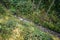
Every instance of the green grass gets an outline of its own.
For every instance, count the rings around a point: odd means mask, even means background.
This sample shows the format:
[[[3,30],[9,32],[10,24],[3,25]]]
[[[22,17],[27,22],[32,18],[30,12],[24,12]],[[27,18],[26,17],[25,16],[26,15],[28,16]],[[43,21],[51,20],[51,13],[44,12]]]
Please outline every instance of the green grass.
[[[53,39],[50,35],[39,30],[34,24],[29,22],[25,22],[21,21],[12,15],[11,16],[11,12],[2,6],[3,8],[2,9],[6,12],[3,12],[3,15],[1,11],[0,13],[0,39],[3,40],[53,40]],[[38,19],[32,19],[35,20],[39,19],[35,16],[35,15],[33,15],[34,17],[31,18],[33,18],[36,17]],[[26,17],[27,17],[27,16],[26,15]],[[30,18],[30,17],[29,16],[29,18]]]
[[[0,34],[2,38],[1,40],[7,40],[5,39],[10,40],[10,39],[19,40],[31,40],[29,39],[34,40],[53,40],[50,35],[45,33],[41,31],[37,28],[35,26],[33,23],[20,21],[20,20],[16,18],[12,15],[8,16],[10,15],[8,15],[0,16],[3,18],[0,18]],[[12,37],[12,35],[13,35],[13,36]],[[17,35],[19,36],[16,36]]]
[[[35,24],[40,25],[44,27],[49,28],[49,29],[54,31],[60,33],[60,20],[55,14],[51,14],[50,16],[50,14],[46,16],[46,13],[37,13],[39,14],[35,13],[31,13],[33,14],[22,15],[24,14],[17,15],[20,16],[23,18],[25,18],[34,22]]]

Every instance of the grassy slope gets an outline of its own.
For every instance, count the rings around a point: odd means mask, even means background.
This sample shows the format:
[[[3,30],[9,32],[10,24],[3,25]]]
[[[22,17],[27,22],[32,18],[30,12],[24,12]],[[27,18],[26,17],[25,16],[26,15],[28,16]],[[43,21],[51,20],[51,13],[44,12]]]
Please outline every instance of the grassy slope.
[[[43,32],[42,32],[34,26],[34,24],[27,22],[26,23],[22,21],[21,21],[9,13],[12,13],[8,11],[10,10],[6,10],[3,6],[0,5],[1,10],[0,15],[0,40],[53,40],[50,35]],[[4,11],[4,12],[3,13],[3,11]]]
[[[18,40],[29,40],[27,39],[31,40],[29,39],[33,40],[37,40],[41,39],[46,40],[52,40],[50,36],[48,35],[50,34],[45,34],[45,33],[38,30],[33,24],[29,23],[25,23],[21,21],[20,21],[12,16],[2,16],[2,18],[0,18],[0,30],[1,30],[0,34],[4,40],[9,38],[10,39],[12,39],[16,40],[14,39]],[[12,35],[13,35],[13,36],[12,37]],[[12,38],[10,38],[10,37],[11,37]],[[20,39],[18,39],[18,38],[19,38]],[[8,38],[7,38],[7,37],[8,37]]]
[[[60,20],[56,15],[51,13],[52,14],[46,15],[46,12],[45,14],[43,10],[42,9],[41,13],[36,12],[38,13],[33,12],[32,14],[28,14],[26,15],[20,14],[21,17],[22,15],[22,17],[30,20],[39,25],[41,25],[52,30],[57,32],[60,33],[60,21],[58,20]]]
[[[30,9],[31,6],[33,5],[31,4],[32,2],[29,1],[29,2],[26,2],[26,4],[24,3],[24,1],[21,0],[22,2],[21,3],[19,2],[20,0],[18,1],[17,0],[13,1],[12,0],[9,2],[9,0],[6,1],[2,0],[2,3],[1,4],[3,4],[6,8],[10,8],[10,9],[13,13],[12,13],[13,14],[15,13],[16,15],[22,16],[28,19],[29,19],[37,24],[41,25],[52,30],[60,33],[60,19],[57,16],[55,11],[51,9],[50,13],[47,14],[45,9],[46,7],[43,6],[44,8],[42,8],[41,10],[39,10],[37,12],[35,11],[33,12],[33,10]],[[49,2],[48,3],[49,4]],[[27,0],[26,1],[27,1]],[[42,5],[41,5],[42,6]],[[46,6],[46,5],[45,5]],[[25,7],[26,6],[26,7]]]
[[[5,39],[12,40],[40,40],[38,39],[43,40],[50,40],[54,39],[55,40],[55,37],[51,38],[53,37],[51,36],[50,35],[45,33],[41,31],[37,28],[35,27],[33,23],[25,22],[21,21],[12,15],[11,16],[11,12],[8,10],[6,10],[3,6],[2,7],[0,3],[0,10],[1,8],[0,13],[0,40],[7,40]],[[56,40],[59,40],[57,38],[56,36]]]

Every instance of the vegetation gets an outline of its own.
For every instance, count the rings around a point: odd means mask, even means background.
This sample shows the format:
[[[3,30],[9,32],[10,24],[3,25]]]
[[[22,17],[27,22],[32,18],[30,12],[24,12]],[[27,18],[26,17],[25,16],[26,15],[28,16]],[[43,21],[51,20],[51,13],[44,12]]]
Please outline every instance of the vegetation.
[[[59,6],[60,2],[59,0],[55,1],[57,0],[46,0],[48,1],[44,0],[12,0],[6,1],[2,0],[2,2],[1,2],[5,7],[13,12],[12,14],[15,15],[20,16],[24,18],[28,19],[39,25],[41,25],[48,28],[52,30],[60,33],[60,17],[59,19],[60,15],[60,13],[59,15],[60,11],[59,12],[60,9],[59,8],[60,4]]]
[[[47,34],[41,31],[38,31],[40,30],[36,28],[32,22],[32,24],[29,22],[25,22],[21,21],[12,15],[6,15],[8,14],[5,15],[1,14],[0,17],[0,40],[54,40],[50,37],[52,36],[47,36],[50,34]]]
[[[46,0],[48,1],[44,0],[1,0],[0,3],[0,40],[53,40],[53,38],[48,34],[41,31],[37,28],[36,27],[33,23],[28,22],[24,22],[18,19],[17,17],[22,17],[23,18],[27,19],[35,23],[35,24],[40,25],[44,27],[49,28],[49,29],[57,32],[60,33],[60,17],[59,19],[60,15],[60,6],[59,8],[60,4],[60,0]],[[15,15],[17,16],[16,18]]]

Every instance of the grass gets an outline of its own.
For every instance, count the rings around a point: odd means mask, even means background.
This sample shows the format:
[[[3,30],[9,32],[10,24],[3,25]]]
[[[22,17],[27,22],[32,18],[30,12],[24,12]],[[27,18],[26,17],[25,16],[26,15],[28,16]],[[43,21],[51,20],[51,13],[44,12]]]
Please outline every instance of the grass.
[[[0,13],[0,40],[53,40],[52,36],[50,36],[50,35],[45,33],[41,31],[32,23],[28,22],[24,22],[18,19],[9,13],[12,13],[8,10],[6,8],[5,10],[3,6],[4,11],[6,12],[3,12],[3,15],[1,11]],[[35,16],[34,15],[34,17],[35,17]]]
[[[54,14],[52,14],[46,15],[46,13],[42,13],[42,10],[41,13],[36,13],[34,12],[31,14],[24,15],[20,13],[20,15],[17,13],[18,15],[22,17],[32,21],[36,24],[39,25],[43,26],[50,29],[51,30],[55,31],[56,32],[60,33],[60,22],[59,24],[60,20],[59,22],[60,19]]]
[[[43,32],[36,28],[33,23],[20,21],[20,20],[16,18],[12,15],[13,16],[6,15],[4,17],[3,15],[1,19],[0,17],[0,30],[1,40],[52,40],[51,36],[50,35]]]

